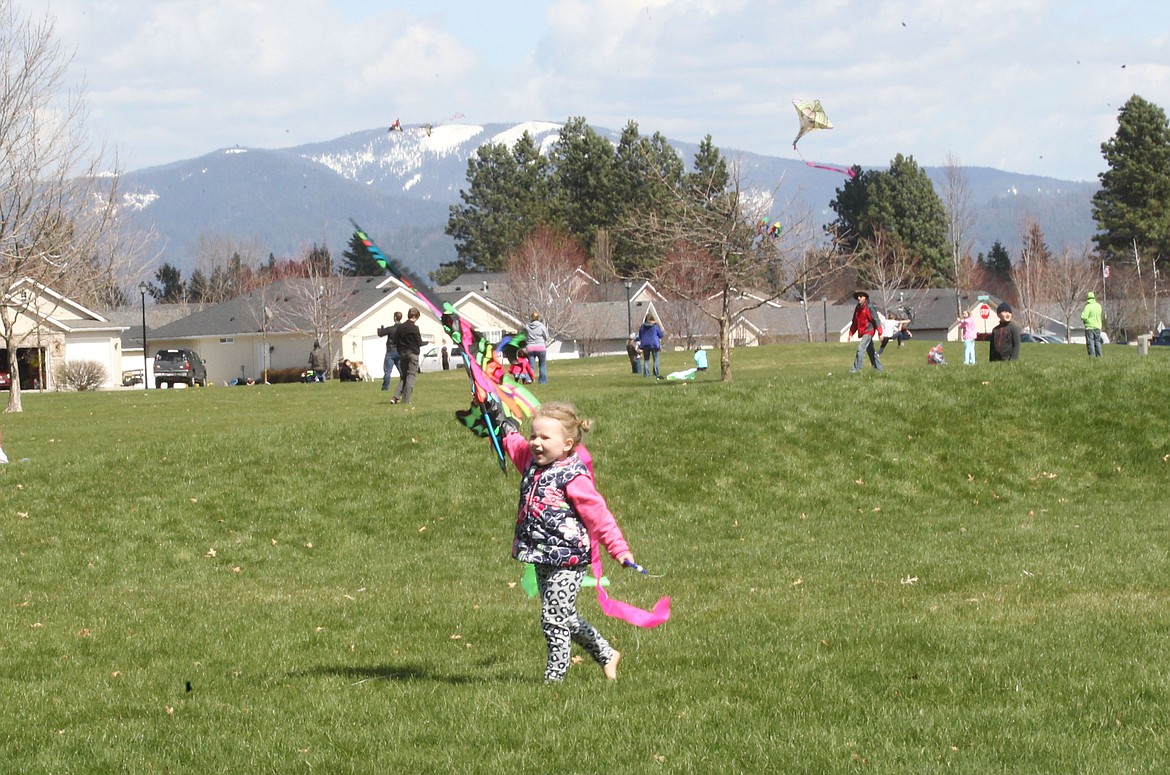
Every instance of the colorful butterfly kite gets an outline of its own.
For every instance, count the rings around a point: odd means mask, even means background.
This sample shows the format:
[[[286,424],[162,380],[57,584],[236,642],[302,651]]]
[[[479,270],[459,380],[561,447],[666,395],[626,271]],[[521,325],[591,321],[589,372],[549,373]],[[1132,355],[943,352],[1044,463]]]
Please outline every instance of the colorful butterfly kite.
[[[408,280],[365,233],[352,218],[356,236],[380,266],[386,270],[408,289],[442,324],[446,333],[462,354],[462,361],[470,382],[472,400],[470,408],[464,412],[456,412],[457,419],[479,435],[489,440],[502,470],[507,472],[507,460],[501,444],[503,430],[492,419],[491,404],[498,403],[509,417],[519,420],[530,415],[539,402],[527,389],[510,378],[491,344],[446,302],[441,310]]]
[[[783,230],[783,225],[777,222],[770,223],[768,217],[764,217],[759,220],[757,224],[757,233],[761,236],[767,236],[773,238],[777,238]]]
[[[838,172],[853,178],[856,174],[853,169],[849,169],[819,164],[805,160],[797,147],[798,142],[806,133],[816,130],[834,128],[818,100],[793,100],[793,104],[799,117],[800,125],[798,132],[793,142],[793,147],[808,166],[815,168]]]

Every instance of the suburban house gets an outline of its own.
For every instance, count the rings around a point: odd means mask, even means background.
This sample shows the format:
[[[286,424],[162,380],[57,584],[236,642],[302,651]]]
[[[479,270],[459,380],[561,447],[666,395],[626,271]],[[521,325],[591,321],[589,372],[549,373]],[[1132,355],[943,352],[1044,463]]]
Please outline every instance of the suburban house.
[[[127,328],[29,278],[24,278],[13,284],[4,295],[2,301],[4,318],[12,323],[13,340],[16,344],[15,353],[0,348],[0,373],[11,374],[10,365],[15,358],[20,376],[20,389],[25,390],[49,389],[55,387],[55,374],[58,367],[70,362],[92,361],[104,368],[106,375],[105,388],[121,385],[122,359],[121,336]]]
[[[838,341],[842,327],[847,329],[852,315],[853,303],[845,304],[823,298],[810,301],[807,305],[801,301],[773,300],[745,313],[744,317],[756,333],[756,343],[807,342]]]
[[[986,295],[960,291],[957,297],[955,288],[918,289],[868,290],[870,301],[882,315],[896,323],[907,321],[914,338],[928,341],[957,341],[957,305],[970,312],[977,325],[976,331],[979,338],[985,338],[999,322],[995,310],[1001,300]],[[850,341],[849,330],[855,301],[847,303],[843,300],[842,305],[847,307],[848,315],[839,331],[839,341]]]
[[[409,287],[392,277],[330,277],[322,279],[287,278],[148,330],[146,345],[150,353],[169,348],[193,349],[207,365],[209,382],[225,384],[233,381],[262,380],[268,369],[306,368],[314,338],[319,338],[334,365],[344,359],[362,362],[373,379],[382,378],[386,340],[377,334],[379,327],[392,324],[393,313],[416,307],[423,313],[418,323],[424,340],[424,364],[444,347],[454,348],[441,325]],[[647,281],[600,282],[582,270],[576,270],[567,318],[572,332],[559,331],[546,313],[553,339],[549,347],[549,359],[624,354],[629,337],[653,313],[668,332],[667,348],[681,349],[718,345],[718,332],[713,319],[682,304],[668,301]],[[520,310],[505,273],[473,273],[426,292],[438,307],[447,302],[492,343],[523,328],[532,310]],[[735,346],[758,345],[763,331],[746,316],[733,326],[732,336]],[[142,357],[141,326],[134,325],[124,340],[124,352]]]
[[[307,368],[309,353],[317,338],[335,365],[343,359],[362,362],[373,378],[382,378],[386,342],[377,329],[393,324],[393,314],[400,311],[404,319],[412,306],[422,313],[418,321],[424,344],[424,357],[430,348],[454,347],[438,320],[406,285],[392,277],[331,277],[320,279],[288,278],[203,309],[148,332],[148,346],[151,352],[166,348],[193,349],[207,365],[209,382],[225,384],[235,380],[262,380],[268,369]],[[426,295],[439,307],[449,301],[467,321],[495,342],[506,332],[517,330],[522,323],[496,303],[476,292],[431,292]]]
[[[571,358],[624,353],[627,341],[651,312],[662,320],[665,298],[648,281],[600,282],[579,268],[572,278],[574,283],[572,308],[567,317],[571,322],[573,334],[558,330],[545,314],[553,340],[549,345],[548,359]],[[457,295],[474,292],[504,309],[511,309],[521,325],[528,321],[532,310],[520,310],[506,273],[469,273],[460,276],[447,285],[436,288],[436,295]]]

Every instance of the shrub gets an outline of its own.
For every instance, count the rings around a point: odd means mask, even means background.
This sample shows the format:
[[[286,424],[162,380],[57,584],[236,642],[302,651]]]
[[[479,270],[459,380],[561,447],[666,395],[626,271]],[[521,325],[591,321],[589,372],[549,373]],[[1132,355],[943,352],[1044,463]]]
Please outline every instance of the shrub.
[[[108,378],[108,372],[104,365],[98,361],[67,361],[57,366],[54,371],[54,381],[57,391],[66,390],[85,391],[97,389],[105,384]]]

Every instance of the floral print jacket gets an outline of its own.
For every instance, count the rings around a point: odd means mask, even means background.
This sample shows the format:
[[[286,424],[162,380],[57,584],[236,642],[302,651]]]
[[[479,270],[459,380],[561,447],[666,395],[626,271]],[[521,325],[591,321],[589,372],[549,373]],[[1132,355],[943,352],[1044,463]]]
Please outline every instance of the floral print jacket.
[[[523,562],[569,568],[585,568],[589,563],[593,537],[615,557],[629,550],[619,527],[600,493],[596,490],[591,473],[576,453],[544,467],[536,465],[527,442],[520,433],[513,432],[504,437],[504,449],[522,474],[521,489],[513,546],[513,557]]]

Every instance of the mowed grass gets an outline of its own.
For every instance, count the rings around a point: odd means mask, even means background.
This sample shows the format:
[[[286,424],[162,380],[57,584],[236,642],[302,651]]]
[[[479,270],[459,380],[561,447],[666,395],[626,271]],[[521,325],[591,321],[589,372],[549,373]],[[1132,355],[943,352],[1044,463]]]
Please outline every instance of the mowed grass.
[[[625,655],[614,685],[589,661],[573,666],[562,686],[545,685],[537,603],[524,596],[509,546],[520,477],[501,474],[486,444],[455,424],[452,411],[467,406],[467,379],[459,372],[421,375],[412,409],[389,405],[375,383],[24,396],[25,413],[0,417],[10,466],[0,468],[0,680],[2,769],[13,772],[650,772],[1117,773],[1162,771],[1170,757],[1170,569],[1167,534],[1170,406],[1165,385],[1170,353],[1112,346],[1094,363],[1076,346],[1025,345],[1020,363],[962,365],[960,347],[949,346],[950,367],[926,367],[926,344],[915,342],[885,355],[886,373],[849,374],[852,346],[782,345],[734,351],[734,383],[717,382],[718,365],[696,383],[656,383],[632,375],[624,357],[553,363],[541,400],[569,399],[597,424],[590,441],[599,485],[651,579],[606,564],[613,596],[647,607],[670,594],[674,618],[649,632],[603,617],[586,589],[580,607]],[[667,353],[663,372],[688,367],[689,353]]]

